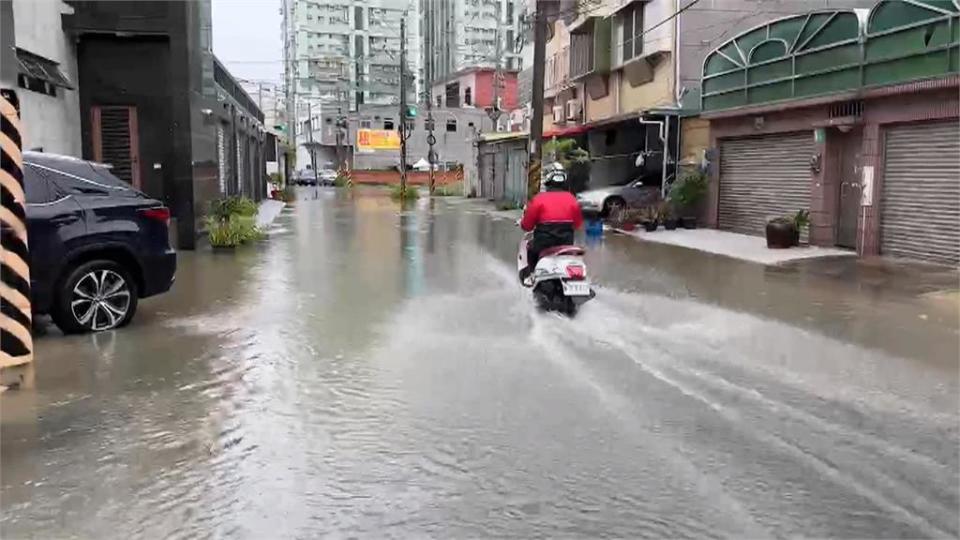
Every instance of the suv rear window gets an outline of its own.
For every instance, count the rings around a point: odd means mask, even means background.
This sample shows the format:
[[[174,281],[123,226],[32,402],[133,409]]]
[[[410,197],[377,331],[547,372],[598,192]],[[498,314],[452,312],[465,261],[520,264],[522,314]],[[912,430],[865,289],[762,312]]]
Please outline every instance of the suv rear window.
[[[141,195],[133,187],[111,174],[106,167],[99,165],[93,165],[87,162],[78,160],[51,160],[47,161],[32,163],[32,165],[42,171],[45,176],[57,185],[60,189],[69,194],[118,195],[137,196]]]
[[[26,204],[41,204],[53,202],[60,197],[57,189],[48,182],[44,175],[35,169],[31,164],[25,163],[23,169],[23,175]]]

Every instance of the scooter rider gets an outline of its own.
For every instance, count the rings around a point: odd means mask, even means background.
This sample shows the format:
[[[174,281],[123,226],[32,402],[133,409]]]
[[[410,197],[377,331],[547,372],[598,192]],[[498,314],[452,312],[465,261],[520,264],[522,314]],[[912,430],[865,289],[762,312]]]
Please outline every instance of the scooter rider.
[[[521,277],[525,280],[536,267],[540,252],[550,247],[573,244],[575,231],[583,225],[583,216],[578,202],[574,196],[565,189],[567,177],[562,165],[555,162],[550,167],[544,179],[545,191],[536,195],[526,207],[519,226],[525,231],[533,231],[533,237],[528,246],[527,257],[528,265]]]

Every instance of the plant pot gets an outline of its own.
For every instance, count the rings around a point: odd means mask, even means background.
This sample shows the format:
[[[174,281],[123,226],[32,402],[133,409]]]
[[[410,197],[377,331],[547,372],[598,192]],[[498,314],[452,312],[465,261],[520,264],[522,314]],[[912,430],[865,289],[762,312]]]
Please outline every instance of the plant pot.
[[[676,230],[679,224],[679,220],[674,218],[671,218],[664,220],[663,224],[666,230]]]
[[[796,245],[798,237],[798,232],[796,228],[792,223],[777,221],[771,221],[767,223],[765,230],[767,246],[770,249],[786,249]]]
[[[618,226],[618,228],[624,231],[634,231],[636,228],[636,223],[632,222],[624,222]]]
[[[696,217],[683,217],[679,219],[679,225],[685,229],[696,229],[698,225]]]
[[[646,221],[642,223],[644,230],[648,232],[655,232],[658,227],[659,223],[655,221]]]
[[[795,227],[794,226],[792,240],[792,245],[795,246],[799,246],[800,240],[800,230]]]

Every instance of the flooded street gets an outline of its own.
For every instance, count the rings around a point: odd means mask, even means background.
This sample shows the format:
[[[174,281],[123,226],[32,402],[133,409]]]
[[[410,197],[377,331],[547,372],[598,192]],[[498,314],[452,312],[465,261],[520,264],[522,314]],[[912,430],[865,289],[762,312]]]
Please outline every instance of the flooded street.
[[[874,286],[852,286],[846,277],[875,278],[853,260],[770,268],[612,235],[589,247],[587,263],[599,283],[598,296],[573,320],[536,311],[528,291],[518,286],[514,260],[519,232],[509,217],[483,211],[473,201],[421,201],[403,211],[380,192],[312,189],[276,222],[268,241],[245,250],[183,252],[173,292],[144,302],[132,326],[118,331],[65,338],[54,330],[37,340],[37,390],[1,394],[2,538],[311,538],[323,535],[378,537],[956,537],[960,532],[957,312],[878,276]]]

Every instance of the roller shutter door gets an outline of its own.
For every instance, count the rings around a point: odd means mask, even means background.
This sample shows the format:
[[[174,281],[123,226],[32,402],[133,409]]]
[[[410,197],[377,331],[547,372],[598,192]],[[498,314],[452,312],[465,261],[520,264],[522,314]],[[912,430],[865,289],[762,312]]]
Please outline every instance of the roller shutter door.
[[[886,130],[884,172],[881,205],[881,226],[880,249],[882,254],[954,265],[960,264],[960,124],[955,121],[893,127]]]
[[[721,140],[721,148],[719,208],[719,229],[754,235],[763,235],[768,218],[795,214],[799,209],[810,209],[811,177],[809,162],[814,150],[814,139],[812,132]]]

